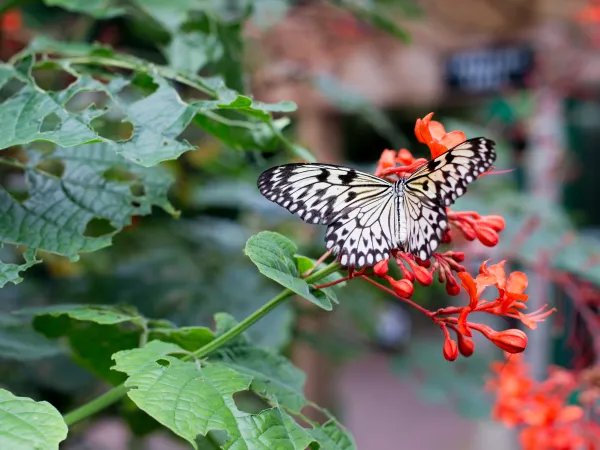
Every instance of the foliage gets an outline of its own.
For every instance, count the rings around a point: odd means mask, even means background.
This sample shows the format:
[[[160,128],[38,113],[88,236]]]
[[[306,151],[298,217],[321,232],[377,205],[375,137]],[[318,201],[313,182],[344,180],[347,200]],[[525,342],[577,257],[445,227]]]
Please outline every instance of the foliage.
[[[338,288],[356,277],[382,288],[370,276],[384,278],[395,288],[383,291],[411,304],[414,278],[422,285],[431,285],[436,269],[449,294],[461,291],[453,274],[465,271],[452,251],[440,256],[430,271],[409,255],[395,254],[402,280],[395,280],[382,265],[370,272],[339,274],[340,265],[299,255],[298,235],[276,213],[267,216],[288,235],[260,230],[265,226],[250,190],[271,153],[282,152],[288,159],[315,160],[308,150],[288,138],[289,114],[296,110],[294,102],[262,103],[248,94],[242,29],[248,20],[270,26],[266,3],[275,5],[281,19],[293,4],[284,0],[184,1],[167,3],[156,0],[45,0],[43,4],[12,1],[1,9],[16,8],[44,31],[22,30],[35,37],[0,65],[0,240],[0,286],[5,294],[0,317],[0,357],[11,362],[7,383],[35,398],[50,393],[59,399],[54,406],[0,390],[0,441],[6,448],[57,448],[75,424],[128,397],[118,408],[137,436],[152,432],[160,423],[194,448],[355,449],[355,443],[346,429],[327,411],[307,400],[303,393],[305,377],[284,355],[294,316],[288,300],[296,294],[326,312],[338,304]],[[381,112],[365,101],[322,79],[314,81],[344,110],[358,112],[391,141],[401,142],[403,137]],[[344,1],[331,2],[360,20],[406,41],[407,34],[391,17],[388,3]],[[436,136],[431,115],[418,122],[419,140],[442,154],[459,131]],[[474,221],[476,230],[486,229],[488,245],[502,228],[493,216],[476,218],[453,216],[455,226]],[[410,173],[419,159],[402,160],[401,152],[390,161],[380,160],[379,175]],[[457,326],[477,327],[451,317],[455,309],[428,314],[445,331],[446,344],[451,343],[448,328],[460,335]],[[108,392],[90,400],[100,381],[113,385]],[[320,424],[308,418],[308,406],[327,418]],[[502,293],[497,304],[516,304]]]

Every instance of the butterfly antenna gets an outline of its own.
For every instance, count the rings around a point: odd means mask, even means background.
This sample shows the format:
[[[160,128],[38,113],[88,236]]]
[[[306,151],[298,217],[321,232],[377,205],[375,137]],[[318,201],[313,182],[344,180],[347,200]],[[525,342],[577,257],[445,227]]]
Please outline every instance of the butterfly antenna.
[[[500,170],[494,170],[496,166],[493,166],[485,172],[480,175],[479,174],[479,178],[490,175],[499,175],[508,173],[512,172],[516,170],[516,168]]]

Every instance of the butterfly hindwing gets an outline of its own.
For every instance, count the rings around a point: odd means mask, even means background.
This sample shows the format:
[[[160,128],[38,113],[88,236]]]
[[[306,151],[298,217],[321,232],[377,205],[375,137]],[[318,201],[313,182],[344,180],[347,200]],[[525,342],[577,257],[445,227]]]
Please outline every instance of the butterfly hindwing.
[[[407,223],[408,235],[407,241],[404,245],[404,249],[424,260],[429,259],[431,255],[440,244],[442,236],[448,225],[446,207],[452,205],[455,200],[466,192],[467,185],[476,180],[478,176],[488,170],[496,159],[494,148],[494,141],[484,138],[475,138],[466,141],[453,148],[425,164],[411,175],[406,182],[404,197],[404,210]]]
[[[357,266],[370,265],[390,256],[390,250],[397,245],[397,201],[394,197],[392,184],[385,180],[356,170],[335,165],[319,164],[288,164],[269,169],[261,174],[258,180],[259,191],[268,199],[279,204],[308,223],[328,225],[326,235],[326,245],[334,254],[338,254],[341,264],[348,266]]]

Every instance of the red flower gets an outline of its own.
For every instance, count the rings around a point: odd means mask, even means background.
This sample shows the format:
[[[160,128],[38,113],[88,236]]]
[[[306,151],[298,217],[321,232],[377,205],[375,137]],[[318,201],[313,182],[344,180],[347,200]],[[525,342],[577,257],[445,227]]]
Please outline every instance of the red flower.
[[[431,158],[433,159],[466,140],[466,135],[461,131],[453,131],[447,134],[444,127],[440,122],[430,120],[434,113],[430,113],[422,119],[417,119],[415,127],[415,134],[419,142],[426,144],[430,148],[431,154]]]
[[[600,427],[595,421],[586,419],[582,406],[568,404],[569,400],[582,386],[571,371],[560,368],[553,368],[549,370],[548,378],[540,382],[533,380],[529,374],[529,369],[522,359],[522,355],[511,355],[505,363],[497,362],[492,365],[494,376],[487,384],[487,389],[495,393],[496,397],[492,415],[494,419],[500,421],[508,426],[520,426],[519,440],[524,450],[563,450],[596,449],[600,434]]]

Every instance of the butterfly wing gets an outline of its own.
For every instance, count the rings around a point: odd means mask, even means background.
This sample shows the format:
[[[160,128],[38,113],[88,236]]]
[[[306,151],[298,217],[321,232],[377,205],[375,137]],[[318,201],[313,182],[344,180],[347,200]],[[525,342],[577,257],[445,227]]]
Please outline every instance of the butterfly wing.
[[[466,186],[491,167],[496,158],[496,154],[494,150],[494,141],[481,137],[467,140],[425,164],[410,176],[405,184],[404,207],[405,217],[408,233],[407,241],[404,245],[405,250],[424,260],[428,259],[439,245],[443,234],[448,225],[447,215],[445,209],[466,192]]]
[[[360,267],[366,264],[370,265],[388,257],[390,250],[398,245],[398,198],[394,196],[392,184],[383,179],[352,169],[334,165],[320,164],[287,164],[269,169],[261,174],[258,180],[258,188],[266,198],[284,207],[307,223],[328,225],[326,233],[326,247],[339,256],[341,264],[351,267]]]

